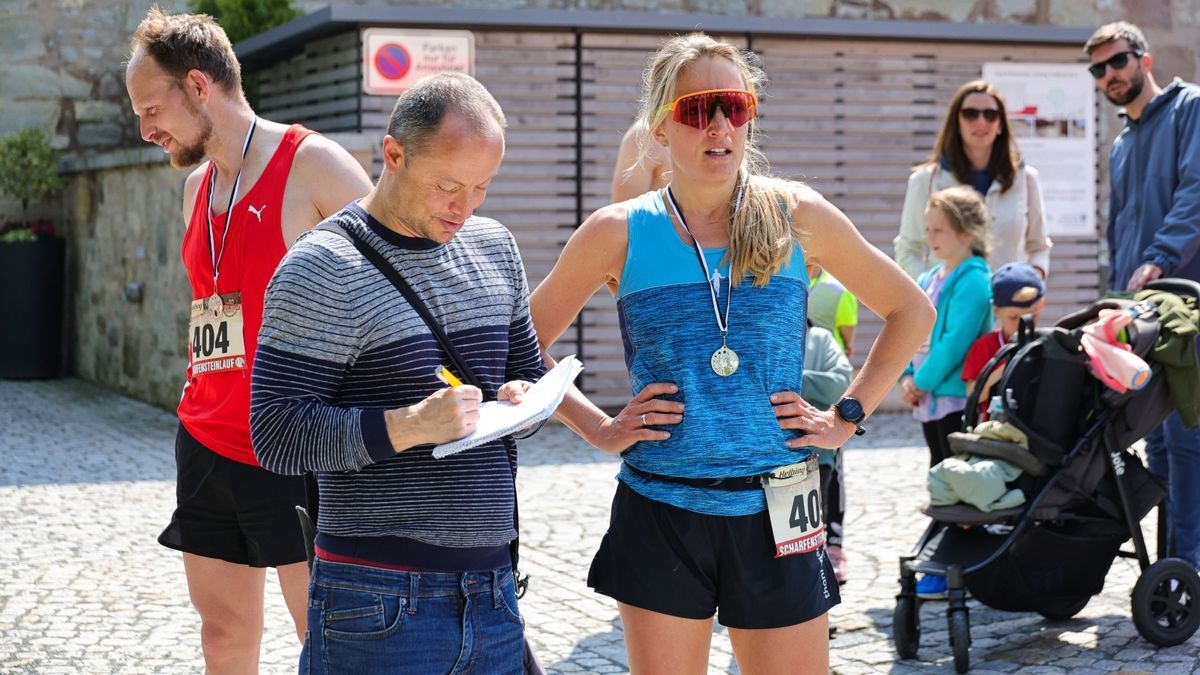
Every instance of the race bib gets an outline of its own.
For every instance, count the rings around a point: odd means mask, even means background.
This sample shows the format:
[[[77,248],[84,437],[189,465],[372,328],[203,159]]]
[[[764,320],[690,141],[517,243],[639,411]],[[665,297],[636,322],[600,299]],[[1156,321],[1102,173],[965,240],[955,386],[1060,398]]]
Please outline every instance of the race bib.
[[[189,342],[190,370],[192,378],[207,373],[245,370],[247,365],[243,329],[243,317],[240,292],[222,294],[196,300],[191,303],[191,315],[189,323]]]
[[[778,468],[766,477],[763,483],[776,550],[775,557],[807,553],[822,547],[825,542],[825,529],[822,514],[819,467],[817,457],[813,455],[803,462]]]

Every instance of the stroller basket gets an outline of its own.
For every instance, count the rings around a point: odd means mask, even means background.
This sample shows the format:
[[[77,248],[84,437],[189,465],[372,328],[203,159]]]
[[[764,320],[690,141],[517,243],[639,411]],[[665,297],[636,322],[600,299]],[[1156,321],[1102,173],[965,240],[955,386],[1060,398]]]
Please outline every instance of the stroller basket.
[[[965,578],[967,587],[980,602],[997,609],[1009,611],[1033,611],[1051,617],[1070,617],[1103,588],[1104,580],[1121,545],[1129,536],[1124,524],[1100,519],[1094,521],[1038,522],[1032,525],[995,560]],[[961,533],[957,527],[950,530]]]

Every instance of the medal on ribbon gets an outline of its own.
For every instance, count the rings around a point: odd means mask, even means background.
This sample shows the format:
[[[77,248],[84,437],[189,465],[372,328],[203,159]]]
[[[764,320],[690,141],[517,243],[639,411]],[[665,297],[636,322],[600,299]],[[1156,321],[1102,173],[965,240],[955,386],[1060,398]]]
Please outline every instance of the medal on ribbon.
[[[728,377],[736,372],[740,364],[740,360],[736,352],[728,346],[727,342],[729,309],[731,304],[732,290],[732,277],[728,281],[728,287],[724,314],[721,313],[718,302],[720,291],[720,275],[711,275],[701,246],[695,236],[691,233],[669,187],[665,190],[670,204],[683,229],[691,238],[706,280],[718,329],[723,344],[711,354],[710,366],[714,373],[721,377]],[[742,193],[740,187],[733,211],[736,213],[740,204]]]

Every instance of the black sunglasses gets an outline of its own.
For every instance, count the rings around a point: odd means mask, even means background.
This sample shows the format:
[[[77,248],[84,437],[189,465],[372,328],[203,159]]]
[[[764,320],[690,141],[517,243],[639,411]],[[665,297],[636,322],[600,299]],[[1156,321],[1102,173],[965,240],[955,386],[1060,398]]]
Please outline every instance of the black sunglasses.
[[[1130,55],[1140,58],[1144,53],[1140,50],[1131,50],[1118,53],[1104,61],[1092,64],[1087,68],[1094,78],[1100,80],[1105,74],[1109,65],[1115,70],[1119,70],[1123,69],[1127,66]]]
[[[988,122],[993,122],[997,120],[999,116],[999,109],[981,109],[969,107],[960,108],[959,114],[968,121],[976,121],[981,115]]]

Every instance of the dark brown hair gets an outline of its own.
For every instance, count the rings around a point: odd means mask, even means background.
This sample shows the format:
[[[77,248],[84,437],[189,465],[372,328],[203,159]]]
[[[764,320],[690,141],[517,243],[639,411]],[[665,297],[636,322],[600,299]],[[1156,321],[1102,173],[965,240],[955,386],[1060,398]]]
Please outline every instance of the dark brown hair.
[[[193,69],[207,74],[228,93],[241,95],[241,68],[227,35],[211,16],[200,14],[168,14],[156,5],[149,10],[131,38],[131,53],[143,49],[167,73],[181,80]]]
[[[997,103],[999,111],[999,134],[994,142],[987,169],[995,181],[999,182],[1003,191],[1010,189],[1014,181],[1019,165],[1020,156],[1008,123],[1005,101],[995,86],[984,80],[975,80],[962,85],[953,95],[934,147],[931,162],[937,164],[944,155],[959,183],[968,183],[971,166],[964,150],[960,126],[960,111],[966,98],[971,94],[980,93],[991,96]]]
[[[1103,45],[1117,40],[1125,39],[1130,49],[1144,54],[1149,51],[1149,46],[1147,41],[1139,27],[1124,20],[1104,25],[1095,31],[1085,44],[1084,51],[1088,55]]]

